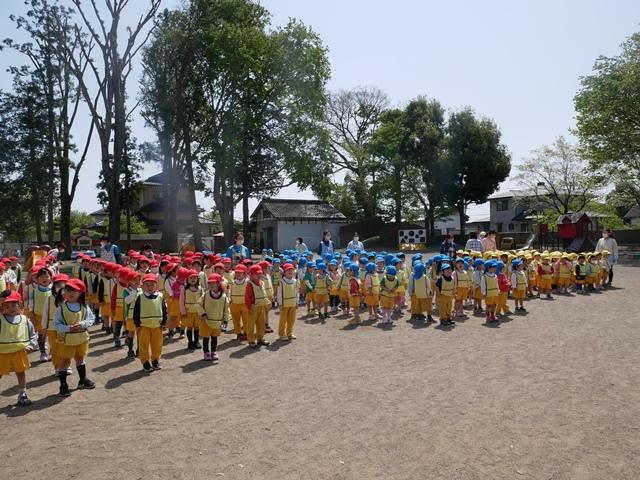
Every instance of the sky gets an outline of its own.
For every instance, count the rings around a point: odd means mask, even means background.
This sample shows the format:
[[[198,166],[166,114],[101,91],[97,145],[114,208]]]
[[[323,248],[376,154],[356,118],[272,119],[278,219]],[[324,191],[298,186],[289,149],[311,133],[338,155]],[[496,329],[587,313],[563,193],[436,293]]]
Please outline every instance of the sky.
[[[560,134],[569,137],[575,124],[573,98],[579,87],[580,76],[589,74],[597,57],[616,55],[624,39],[640,29],[640,2],[636,0],[519,0],[460,0],[453,2],[414,0],[260,0],[261,4],[272,13],[272,25],[282,25],[290,18],[297,18],[315,30],[328,48],[332,77],[328,85],[329,90],[350,89],[357,86],[375,86],[386,92],[394,106],[401,107],[418,95],[436,98],[450,111],[470,106],[479,115],[493,119],[502,131],[502,141],[509,149],[514,167],[533,150],[553,142]],[[99,208],[95,188],[100,167],[99,146],[95,141],[81,174],[73,209],[90,212]],[[8,17],[25,11],[21,1],[0,0],[0,37],[24,38]],[[153,141],[156,137],[139,116],[134,116],[133,134],[140,141]],[[6,49],[0,52],[0,71],[4,72],[8,66],[25,63],[25,57]],[[130,1],[123,24],[133,24],[143,11],[147,1]],[[135,102],[141,70],[139,57],[127,89],[131,104]],[[292,187],[281,190],[278,198],[313,198],[312,193]],[[78,125],[77,138],[82,138],[90,120],[86,111]],[[213,199],[198,195],[199,205],[209,211],[213,208]],[[469,215],[488,214],[487,204],[470,208]],[[12,82],[8,74],[1,74],[0,89],[9,90]],[[160,171],[159,165],[145,165],[144,177]],[[174,8],[182,0],[164,0],[161,8]],[[509,179],[501,189],[518,186]],[[235,217],[242,217],[239,207]]]

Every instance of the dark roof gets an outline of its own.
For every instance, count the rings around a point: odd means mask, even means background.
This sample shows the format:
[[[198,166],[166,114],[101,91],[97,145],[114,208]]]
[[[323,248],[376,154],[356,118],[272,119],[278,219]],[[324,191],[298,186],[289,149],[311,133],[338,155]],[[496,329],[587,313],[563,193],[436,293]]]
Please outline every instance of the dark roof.
[[[108,214],[107,210],[104,208],[102,208],[100,209],[90,213],[89,215],[94,216],[107,216]]]
[[[636,205],[630,209],[629,210],[624,216],[624,218],[629,219],[639,218],[640,216],[640,206]]]
[[[162,198],[158,198],[142,206],[137,212],[153,212],[162,211],[164,208],[164,202]],[[184,211],[189,209],[188,203],[184,202],[178,202],[177,207],[179,211]]]
[[[253,219],[259,210],[263,208],[270,213],[273,218],[279,220],[329,220],[339,222],[345,222],[347,218],[331,204],[318,200],[277,199],[272,199],[268,198],[262,200],[251,215]]]
[[[164,174],[165,173],[161,172],[151,176],[144,180],[142,182],[143,185],[149,185],[160,186],[164,185],[165,181],[164,178]],[[180,179],[184,186],[185,183],[186,185],[186,181],[184,179]]]

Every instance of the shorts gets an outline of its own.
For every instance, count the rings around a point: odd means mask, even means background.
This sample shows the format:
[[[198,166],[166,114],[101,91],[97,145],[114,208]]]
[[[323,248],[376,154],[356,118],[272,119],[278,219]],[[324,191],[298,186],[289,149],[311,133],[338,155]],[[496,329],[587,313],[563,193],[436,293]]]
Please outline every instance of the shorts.
[[[569,277],[558,277],[557,282],[557,286],[561,288],[566,287],[571,284],[571,278]]]
[[[485,298],[485,302],[487,306],[493,306],[498,304],[498,296],[491,296]]]
[[[0,353],[0,375],[7,375],[12,371],[18,373],[24,372],[31,367],[27,351],[25,350],[21,350],[13,353]]]
[[[393,309],[396,303],[396,298],[394,297],[381,296],[380,299],[380,307],[384,309]]]
[[[110,304],[104,303],[100,305],[100,313],[101,317],[110,317],[111,315],[111,309]]]
[[[522,300],[525,298],[526,290],[522,290],[516,289],[513,293],[513,298],[517,300]]]
[[[132,318],[128,318],[125,322],[125,330],[129,333],[135,333],[136,331],[136,327],[134,322]]]
[[[361,301],[361,297],[357,295],[350,295],[349,298],[349,307],[355,309],[360,307]]]
[[[41,314],[33,313],[33,317],[32,322],[33,322],[34,330],[38,333],[42,332],[44,329],[42,323],[42,316]]]
[[[89,304],[90,302],[93,306],[97,306],[99,305],[98,294],[96,293],[91,293],[93,294],[89,294],[88,296]]]
[[[123,322],[124,320],[124,310],[123,306],[118,306],[116,305],[114,313],[112,317],[112,320],[118,322]]]
[[[483,296],[482,297],[482,292],[480,287],[475,287],[473,290],[473,299],[476,300],[482,300]]]
[[[369,307],[373,307],[378,305],[379,299],[379,294],[366,294],[365,297],[365,304]]]
[[[468,288],[464,287],[458,287],[455,292],[455,299],[458,300],[465,300],[468,296]]]
[[[182,327],[187,328],[199,329],[201,321],[200,315],[196,312],[187,312],[187,315],[183,318]]]
[[[328,304],[329,302],[329,295],[327,294],[314,294],[313,297],[313,301],[317,304]]]
[[[63,343],[58,343],[56,350],[57,355],[61,358],[64,359],[81,358],[86,356],[89,349],[89,345],[88,340],[78,345],[66,345]]]
[[[305,300],[308,304],[314,301],[314,296],[312,292],[307,292],[305,295]]]
[[[339,294],[339,298],[342,303],[347,303],[349,299],[349,295],[348,292],[342,291],[340,291]]]
[[[204,321],[200,321],[199,328],[199,333],[201,337],[218,337],[222,334],[220,329],[213,329]]]
[[[181,315],[180,310],[180,306],[179,301],[172,299],[168,299],[167,304],[168,302],[168,315],[172,317],[180,317]]]
[[[540,277],[538,280],[538,288],[541,290],[547,290],[551,289],[552,282],[552,278],[548,278]]]

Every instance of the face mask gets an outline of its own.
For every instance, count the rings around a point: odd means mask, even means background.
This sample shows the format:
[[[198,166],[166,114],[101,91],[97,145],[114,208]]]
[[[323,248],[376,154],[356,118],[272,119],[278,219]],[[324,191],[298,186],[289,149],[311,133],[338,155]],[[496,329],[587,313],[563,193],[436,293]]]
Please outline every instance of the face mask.
[[[603,238],[608,238],[609,236],[609,234],[607,233],[603,233]]]
[[[359,241],[359,237],[355,236],[354,239],[355,242],[358,242]]]
[[[298,240],[296,240],[296,245],[300,245],[302,243]]]
[[[244,241],[245,240],[236,240],[236,245],[241,246],[243,245]]]

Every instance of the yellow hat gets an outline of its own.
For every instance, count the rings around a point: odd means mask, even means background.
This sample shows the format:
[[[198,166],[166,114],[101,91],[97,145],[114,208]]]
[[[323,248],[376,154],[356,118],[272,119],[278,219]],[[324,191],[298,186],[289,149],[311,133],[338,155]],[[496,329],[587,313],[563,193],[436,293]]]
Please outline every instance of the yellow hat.
[[[550,260],[550,254],[548,253],[542,253],[541,255],[541,259],[544,260]]]
[[[491,252],[487,251],[485,252],[484,252],[482,256],[484,257],[482,258],[486,260],[489,259],[491,256]]]

